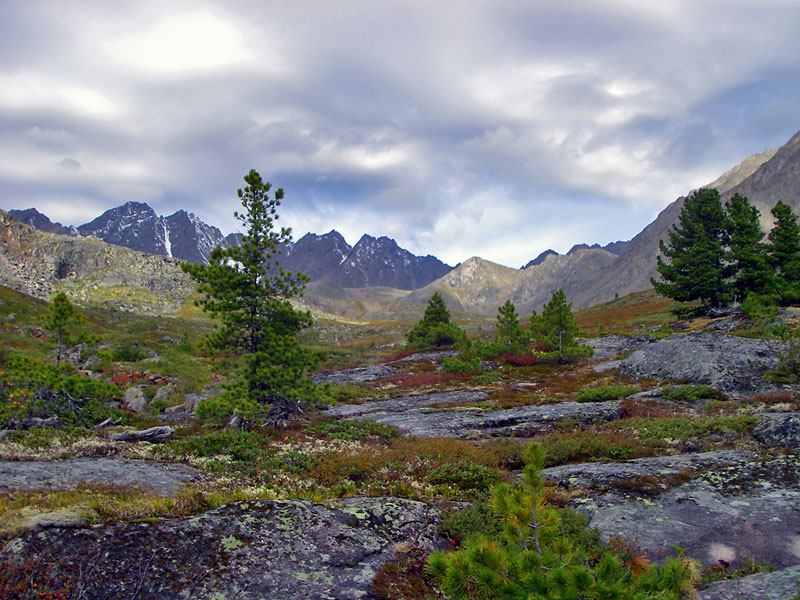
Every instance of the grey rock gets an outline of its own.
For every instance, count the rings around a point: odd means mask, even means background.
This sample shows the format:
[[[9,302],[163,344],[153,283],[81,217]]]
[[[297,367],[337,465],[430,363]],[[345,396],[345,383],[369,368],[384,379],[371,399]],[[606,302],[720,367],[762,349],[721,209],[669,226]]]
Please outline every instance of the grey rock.
[[[170,415],[168,414],[182,413],[186,412],[185,406],[184,404],[181,404],[169,407],[168,407],[164,409],[164,413]]]
[[[137,387],[130,387],[125,392],[123,400],[129,409],[140,414],[147,412],[147,401],[142,391]]]
[[[593,348],[595,358],[602,358],[615,355],[623,352],[639,348],[654,341],[653,337],[646,335],[626,335],[613,334],[598,338],[588,340],[586,344]]]
[[[631,479],[646,476],[664,477],[681,473],[684,469],[705,470],[722,466],[740,465],[757,460],[758,456],[751,452],[722,450],[710,452],[661,457],[636,459],[624,462],[604,463],[586,463],[570,465],[563,465],[546,469],[542,473],[546,479],[556,482],[565,487],[571,488],[575,487],[606,486],[620,479]]]
[[[328,414],[332,416],[345,417],[353,417],[365,415],[370,413],[389,412],[400,412],[432,405],[453,404],[479,402],[487,398],[486,392],[466,390],[453,391],[406,396],[376,401],[368,401],[361,404],[341,404],[328,409]]]
[[[789,457],[766,462],[756,461],[715,466],[692,480],[651,498],[620,492],[594,494],[574,501],[573,506],[588,516],[590,526],[598,528],[606,539],[619,536],[642,548],[652,560],[661,560],[676,553],[675,547],[680,546],[689,556],[698,560],[705,566],[715,565],[722,559],[736,568],[749,557],[780,567],[800,564],[800,486],[800,461]]]
[[[184,401],[185,411],[188,413],[194,412],[202,401],[215,396],[222,392],[221,389],[214,387],[209,387],[196,394],[185,394]]]
[[[642,347],[623,361],[619,368],[620,374],[636,379],[651,378],[674,380],[687,380],[696,384],[707,384],[726,393],[755,393],[774,389],[773,385],[765,381],[762,377],[765,368],[774,368],[778,363],[773,346],[763,340],[742,338],[717,333],[702,332],[674,335]]]
[[[110,437],[114,441],[145,441],[153,443],[161,443],[166,441],[172,437],[175,431],[171,426],[157,426],[148,429],[136,431],[127,431],[122,433],[114,434]]]
[[[360,383],[372,381],[379,378],[393,375],[399,372],[399,369],[386,364],[376,364],[366,366],[315,374],[310,376],[311,381],[316,384],[327,383],[343,384],[352,383]]]
[[[316,504],[306,500],[236,502],[221,506],[203,514],[151,524],[119,524],[66,532],[52,530],[21,536],[0,553],[0,559],[12,554],[19,559],[55,567],[49,572],[77,582],[87,570],[93,574],[84,581],[86,598],[131,597],[137,588],[142,597],[177,598],[190,589],[193,597],[234,597],[244,600],[270,598],[301,598],[309,600],[350,600],[370,598],[369,587],[379,568],[392,557],[398,545],[418,546],[431,551],[442,546],[437,534],[438,510],[418,502],[395,498],[352,498],[333,505]],[[114,560],[96,561],[97,556],[113,555]]]
[[[800,413],[767,413],[759,414],[760,421],[752,431],[752,436],[762,443],[768,446],[779,447],[800,447]]]
[[[800,579],[800,564],[779,571],[760,573],[732,580],[716,582],[699,591],[700,600],[728,600],[737,599],[760,600],[790,600],[796,596]]]
[[[18,488],[30,490],[43,489],[74,489],[80,482],[129,486],[152,490],[156,495],[167,496],[172,495],[189,482],[199,479],[199,473],[189,466],[151,461],[141,461],[102,457],[83,457],[51,462],[29,461],[0,461],[0,490]]]
[[[457,350],[444,350],[443,351],[419,352],[395,361],[398,363],[403,363],[440,360],[444,358],[453,357],[459,354]]]
[[[464,402],[464,392],[446,392],[441,394],[433,394],[411,397],[418,406],[402,409],[392,403],[402,399],[365,403],[351,410],[348,418],[361,420],[367,419],[395,426],[404,431],[406,435],[431,437],[436,436],[456,438],[483,437],[514,434],[525,435],[551,431],[554,423],[567,419],[573,419],[580,423],[591,423],[618,419],[621,415],[621,407],[618,401],[591,403],[570,402],[548,405],[518,407],[501,410],[485,410],[478,408],[427,408],[418,404],[432,404]],[[484,392],[471,392],[477,399]]]
[[[597,364],[593,366],[593,370],[598,373],[605,372],[619,367],[622,362],[621,360],[613,360]]]
[[[168,384],[161,386],[156,392],[153,397],[153,401],[161,401],[166,400],[172,396],[176,390],[174,384],[168,382]]]

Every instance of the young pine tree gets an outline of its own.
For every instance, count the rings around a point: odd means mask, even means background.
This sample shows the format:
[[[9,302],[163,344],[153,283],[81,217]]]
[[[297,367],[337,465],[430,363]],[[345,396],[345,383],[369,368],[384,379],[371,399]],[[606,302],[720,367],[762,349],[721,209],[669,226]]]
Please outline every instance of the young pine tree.
[[[64,292],[60,292],[55,295],[45,320],[42,325],[44,329],[56,335],[56,366],[58,367],[64,355],[65,348],[72,343],[71,334],[72,327],[85,323],[85,318],[73,305]]]
[[[509,299],[498,309],[497,322],[497,341],[514,354],[523,354],[529,349],[530,337],[528,333],[520,325],[519,318],[516,312],[515,306]]]
[[[314,353],[300,347],[296,334],[311,324],[310,312],[296,310],[288,300],[299,294],[308,278],[305,274],[285,271],[278,264],[279,247],[291,240],[291,230],[287,228],[276,229],[277,209],[283,197],[283,189],[278,189],[270,196],[271,185],[252,169],[244,178],[247,186],[237,191],[245,212],[233,214],[247,229],[240,246],[226,248],[216,247],[211,253],[208,265],[183,263],[181,268],[199,282],[198,291],[204,295],[198,302],[205,312],[219,319],[219,327],[207,337],[206,344],[210,349],[235,358],[244,357],[240,372],[247,399],[260,404],[268,402],[273,393],[296,398],[309,386],[303,373],[316,363]]]
[[[531,318],[531,333],[536,341],[545,343],[558,350],[559,354],[563,354],[565,350],[577,345],[575,337],[579,332],[579,328],[576,323],[571,310],[572,304],[566,302],[566,296],[561,288],[552,295],[550,302],[544,305],[542,315],[538,315],[534,312]]]
[[[776,274],[776,287],[782,303],[788,304],[800,301],[800,226],[798,226],[798,218],[787,204],[779,201],[771,211],[776,220],[773,228],[768,235],[771,244],[768,248],[769,262]]]
[[[491,489],[491,508],[504,525],[501,538],[472,537],[457,552],[433,554],[428,561],[427,570],[439,583],[445,595],[455,600],[518,600],[532,598],[647,600],[679,600],[685,597],[697,597],[693,586],[700,580],[696,563],[683,557],[667,559],[663,567],[651,567],[647,558],[637,556],[628,564],[609,551],[592,563],[580,559],[569,540],[559,535],[559,515],[543,499],[544,480],[542,473],[545,456],[541,445],[533,443],[524,450],[525,465],[522,482],[514,485],[500,483]]]

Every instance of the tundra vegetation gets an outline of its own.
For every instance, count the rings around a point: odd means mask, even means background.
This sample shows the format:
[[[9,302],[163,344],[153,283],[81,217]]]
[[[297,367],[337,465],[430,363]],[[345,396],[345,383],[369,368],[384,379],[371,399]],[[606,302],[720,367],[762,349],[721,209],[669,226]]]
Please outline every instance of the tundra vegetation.
[[[93,525],[121,521],[151,522],[203,512],[230,501],[299,498],[322,501],[358,496],[396,496],[444,506],[441,533],[452,542],[451,552],[429,555],[417,548],[404,548],[378,572],[370,592],[377,598],[658,597],[693,597],[695,587],[733,573],[719,568],[699,572],[691,557],[681,555],[652,565],[633,541],[603,539],[569,503],[581,493],[544,482],[541,469],[567,464],[668,456],[693,451],[756,449],[765,460],[791,450],[761,447],[750,434],[761,411],[800,411],[797,395],[791,391],[730,399],[711,387],[674,382],[662,388],[658,400],[634,397],[637,392],[653,392],[663,382],[622,378],[615,369],[601,370],[581,335],[626,334],[645,329],[699,330],[711,324],[708,318],[669,319],[678,302],[648,291],[575,313],[561,289],[528,321],[507,301],[494,319],[451,313],[436,293],[418,322],[347,322],[319,314],[314,320],[290,301],[305,279],[274,267],[276,245],[289,233],[272,231],[279,193],[269,201],[270,186],[252,171],[241,193],[248,233],[240,250],[217,250],[209,267],[189,270],[200,281],[199,311],[164,317],[146,317],[89,306],[74,308],[85,320],[73,319],[56,307],[0,286],[0,431],[0,459],[17,461],[99,457],[165,461],[195,467],[203,476],[168,498],[135,486],[86,483],[71,489],[37,490],[0,487],[0,542],[25,532],[32,515],[72,510]],[[619,408],[614,420],[559,419],[541,430],[473,438],[412,436],[385,421],[331,417],[326,401],[355,410],[374,402],[411,399],[427,411],[491,413],[579,402],[582,409],[615,402]],[[35,565],[0,563],[0,596],[27,598],[77,598],[81,592],[44,573],[34,584]],[[777,337],[774,306],[756,296],[749,300],[753,324],[742,333]],[[114,440],[115,434],[168,424],[175,434],[162,443]],[[321,379],[348,366],[375,369],[376,377],[313,385],[305,374]],[[773,252],[785,280],[772,291],[784,303],[791,298],[792,261]],[[130,411],[130,390],[143,394],[146,411]],[[278,423],[269,412],[285,401],[295,408]],[[740,274],[757,264],[741,249]],[[649,482],[642,479],[636,492],[646,496]],[[748,223],[748,208],[733,209]],[[439,351],[451,347],[458,352],[444,358]],[[786,230],[797,220],[784,216]],[[55,325],[67,326],[60,337]]]

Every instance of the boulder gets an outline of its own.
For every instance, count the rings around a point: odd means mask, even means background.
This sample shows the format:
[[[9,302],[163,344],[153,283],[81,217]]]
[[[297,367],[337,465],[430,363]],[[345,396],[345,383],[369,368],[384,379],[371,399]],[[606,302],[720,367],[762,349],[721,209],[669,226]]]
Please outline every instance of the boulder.
[[[670,380],[684,380],[697,384],[706,384],[727,393],[753,394],[765,391],[773,391],[776,387],[763,379],[764,369],[777,367],[776,346],[764,340],[751,339],[710,332],[699,333],[679,334],[645,345],[626,358],[619,367],[619,374],[635,379],[650,378]]]
[[[759,414],[760,421],[752,431],[752,436],[765,445],[775,447],[791,447],[796,448],[800,447],[800,413],[795,412],[793,413],[767,413]]]
[[[125,392],[123,400],[124,404],[127,405],[128,409],[134,412],[141,414],[145,413],[147,410],[147,401],[141,389],[137,387],[130,387]]]
[[[156,401],[161,401],[169,399],[174,394],[176,390],[174,384],[168,382],[168,384],[160,386],[154,395],[153,400]]]
[[[10,542],[0,553],[0,560],[13,560],[35,573],[45,569],[55,584],[68,581],[88,599],[107,597],[177,598],[182,597],[223,597],[244,600],[268,598],[302,598],[308,600],[369,599],[369,586],[380,567],[392,558],[399,544],[432,551],[443,546],[437,533],[438,511],[424,503],[396,498],[352,498],[332,504],[317,504],[307,500],[233,502],[195,516],[152,523],[118,523],[95,528],[65,531],[50,529],[37,534],[27,534]],[[114,560],[96,560],[111,555]]]

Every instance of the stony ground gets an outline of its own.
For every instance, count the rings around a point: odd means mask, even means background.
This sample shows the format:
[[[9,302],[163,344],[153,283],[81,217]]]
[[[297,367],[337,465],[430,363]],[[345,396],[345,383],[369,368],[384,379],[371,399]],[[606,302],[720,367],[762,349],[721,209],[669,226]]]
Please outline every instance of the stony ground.
[[[355,498],[324,503],[307,500],[236,502],[188,517],[137,523],[35,522],[31,532],[9,542],[0,554],[23,562],[32,556],[58,566],[49,576],[68,578],[90,599],[112,591],[123,596],[185,597],[185,590],[193,589],[196,597],[238,597],[369,598],[372,578],[392,557],[397,544],[418,545],[429,551],[444,544],[435,532],[440,512],[428,504],[398,498]],[[704,452],[694,443],[676,444],[662,456],[624,461],[569,464],[546,469],[545,476],[571,506],[584,513],[606,538],[622,537],[656,561],[679,550],[709,567],[736,568],[751,559],[779,570],[714,585],[703,592],[703,599],[727,598],[739,592],[775,600],[794,596],[800,561],[800,467],[795,451],[800,444],[800,415],[774,403],[755,413],[756,424],[731,448]],[[478,445],[489,439],[537,439],[540,435],[596,427],[608,432],[637,404],[702,416],[703,403],[663,399],[662,379],[710,384],[733,399],[788,391],[760,378],[769,361],[762,344],[715,334],[690,335],[658,341],[643,337],[610,336],[593,342],[598,354],[590,363],[559,377],[594,378],[621,373],[647,390],[624,401],[575,402],[574,392],[559,395],[550,388],[528,403],[504,407],[496,398],[516,398],[551,385],[533,372],[526,378],[445,389],[393,391],[380,383],[426,365],[435,368],[442,354],[412,356],[393,363],[329,372],[316,377],[316,381],[376,386],[382,393],[328,409],[324,416],[339,421],[373,421],[399,427],[404,436],[467,439]],[[66,489],[88,483],[142,486],[167,497],[208,475],[183,464],[129,460],[114,456],[73,458],[56,462],[0,461],[0,489]],[[98,573],[94,558],[114,555],[113,565]]]

